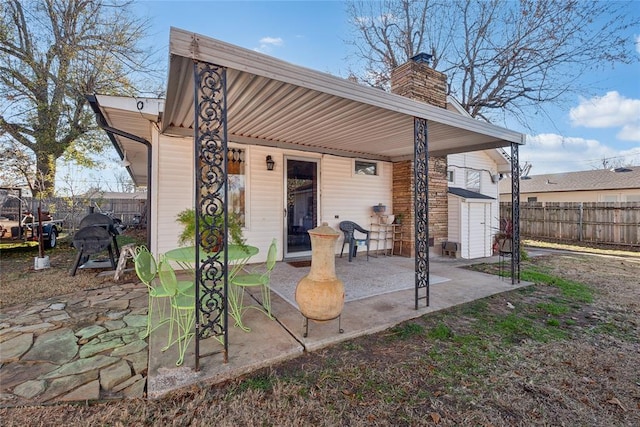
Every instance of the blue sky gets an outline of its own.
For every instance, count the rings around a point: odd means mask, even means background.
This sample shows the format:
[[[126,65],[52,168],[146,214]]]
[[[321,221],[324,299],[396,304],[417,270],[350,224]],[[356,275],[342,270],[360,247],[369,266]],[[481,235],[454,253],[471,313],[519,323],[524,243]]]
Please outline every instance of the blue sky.
[[[315,2],[311,1],[149,1],[139,0],[134,10],[142,16],[148,16],[152,22],[151,32],[156,48],[165,62],[168,57],[169,28],[173,26],[212,37],[246,48],[253,49],[291,63],[340,76],[346,76],[350,65],[355,64],[346,41],[352,39],[344,4],[338,1]],[[496,123],[528,134],[528,144],[520,150],[520,162],[530,161],[533,166],[530,174],[538,174],[593,169],[600,166],[604,157],[640,165],[640,64],[621,66],[588,76],[587,81],[593,89],[591,94],[571,100],[564,107],[548,109],[552,118],[533,116],[528,119],[529,129],[525,129],[516,123]],[[636,55],[640,56],[640,27],[631,36],[635,41]],[[640,16],[640,2],[631,2],[632,13]]]

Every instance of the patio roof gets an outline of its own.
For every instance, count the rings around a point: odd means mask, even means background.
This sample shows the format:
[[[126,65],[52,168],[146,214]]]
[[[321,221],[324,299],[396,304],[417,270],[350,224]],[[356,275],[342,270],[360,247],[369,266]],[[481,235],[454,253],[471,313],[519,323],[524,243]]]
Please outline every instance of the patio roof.
[[[170,28],[170,62],[166,104],[161,127],[163,133],[175,135],[193,135],[194,113],[194,60],[206,62],[227,68],[228,131],[230,139],[240,142],[324,152],[355,157],[393,161],[412,158],[414,146],[413,117],[427,118],[429,151],[432,155],[442,155],[508,146],[513,142],[522,144],[525,138],[522,134],[401,96],[365,86],[331,75],[291,64],[260,53],[177,28]]]
[[[227,118],[229,141],[317,152],[374,160],[399,161],[413,158],[414,145],[414,117],[425,118],[428,124],[428,150],[432,156],[491,149],[525,143],[523,134],[477,120],[452,111],[362,85],[331,75],[291,64],[260,53],[177,28],[170,28],[170,61],[166,100],[147,98],[128,98],[97,95],[89,98],[95,111],[100,112],[109,126],[122,131],[126,135],[109,133],[122,159],[126,150],[131,175],[137,184],[145,185],[147,181],[146,148],[125,135],[151,140],[152,126],[159,122],[162,134],[190,137],[194,135],[194,60],[215,64],[227,68]]]

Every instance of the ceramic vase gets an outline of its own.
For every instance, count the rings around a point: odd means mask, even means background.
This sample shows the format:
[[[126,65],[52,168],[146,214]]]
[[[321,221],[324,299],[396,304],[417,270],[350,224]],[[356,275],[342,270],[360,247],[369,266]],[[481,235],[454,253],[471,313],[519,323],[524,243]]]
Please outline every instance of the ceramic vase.
[[[344,305],[344,284],[335,274],[335,245],[340,234],[324,222],[323,225],[308,231],[311,239],[312,255],[310,272],[297,283],[295,297],[301,313],[309,319],[320,321],[335,319],[340,315]]]

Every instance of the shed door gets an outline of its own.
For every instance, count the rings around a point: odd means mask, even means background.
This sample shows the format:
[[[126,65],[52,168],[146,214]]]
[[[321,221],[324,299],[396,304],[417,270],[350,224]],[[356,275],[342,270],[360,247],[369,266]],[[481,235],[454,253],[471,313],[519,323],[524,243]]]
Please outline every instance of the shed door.
[[[467,202],[468,209],[467,216],[468,223],[467,229],[468,233],[467,256],[470,259],[491,256],[491,245],[490,241],[491,237],[490,228],[490,203]]]

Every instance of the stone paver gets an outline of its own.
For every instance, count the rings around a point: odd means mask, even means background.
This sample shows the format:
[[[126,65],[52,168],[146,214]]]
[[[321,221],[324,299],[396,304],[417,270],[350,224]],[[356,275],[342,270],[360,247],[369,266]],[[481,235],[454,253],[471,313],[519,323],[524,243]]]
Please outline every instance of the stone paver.
[[[148,343],[140,338],[146,330],[148,297],[146,287],[137,283],[111,284],[105,288],[89,290],[5,308],[0,311],[0,340],[2,347],[0,354],[0,405],[15,405],[62,401],[81,401],[108,398],[139,398],[145,396],[146,378],[148,367]]]
[[[115,357],[120,356],[124,356],[138,353],[144,349],[148,346],[147,342],[143,340],[137,340],[125,345],[122,347],[117,348],[112,351],[110,355]]]
[[[32,348],[22,358],[22,360],[44,361],[48,361],[55,364],[63,364],[71,360],[78,352],[77,340],[72,330],[65,328],[59,329],[44,333],[36,338]]]
[[[118,392],[123,390],[142,379],[143,379],[143,375],[137,374],[111,388],[113,392]]]
[[[30,399],[33,398],[42,393],[46,390],[46,382],[43,380],[30,380],[15,387],[13,393],[19,396]]]
[[[116,363],[119,359],[118,358],[101,355],[97,355],[89,358],[76,360],[72,362],[62,366],[55,370],[40,377],[40,378],[47,379],[57,378],[100,369]]]
[[[85,343],[102,333],[106,331],[105,327],[98,325],[92,325],[75,332],[75,334],[79,339],[81,343]]]
[[[2,344],[2,350],[0,353],[0,363],[6,363],[12,361],[17,360],[30,349],[33,342],[33,333],[26,333],[24,334],[18,335],[13,338],[8,340]]]
[[[90,371],[75,375],[71,375],[53,379],[48,386],[46,390],[39,398],[40,401],[46,402],[64,394],[66,394],[73,390],[98,378],[98,371]]]
[[[120,347],[125,345],[121,337],[111,337],[111,338],[107,340],[100,340],[98,336],[93,340],[89,342],[80,349],[79,356],[82,358],[88,358],[102,352],[106,350],[110,350],[115,348]]]
[[[71,392],[59,398],[59,400],[64,401],[93,400],[96,400],[100,398],[100,384],[99,380],[94,380],[84,385],[79,387]]]
[[[115,364],[101,370],[100,371],[100,384],[102,388],[109,391],[113,389],[113,387],[132,377],[131,376],[131,368],[126,360],[121,360]]]

